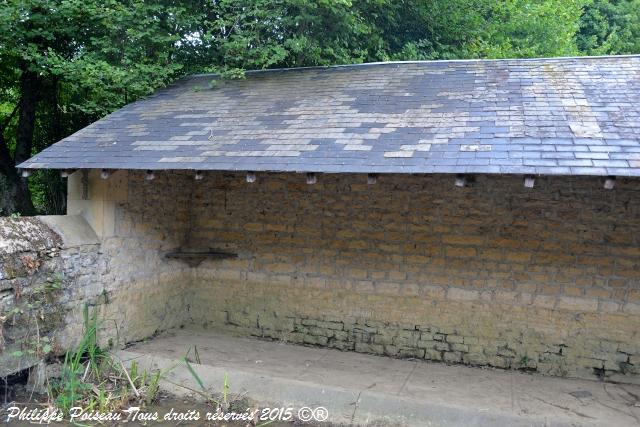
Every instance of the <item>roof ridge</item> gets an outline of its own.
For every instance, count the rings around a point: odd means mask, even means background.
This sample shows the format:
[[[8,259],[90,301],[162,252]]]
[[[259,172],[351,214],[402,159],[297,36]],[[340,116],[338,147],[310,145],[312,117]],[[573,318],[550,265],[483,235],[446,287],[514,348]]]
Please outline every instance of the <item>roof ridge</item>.
[[[492,58],[458,59],[418,60],[394,61],[382,61],[346,64],[322,65],[299,67],[291,67],[287,68],[283,67],[267,69],[245,70],[245,74],[258,74],[274,72],[290,72],[310,70],[318,70],[348,68],[362,68],[372,66],[401,65],[408,64],[431,64],[454,63],[471,63],[494,62],[524,62],[547,61],[557,61],[581,59],[593,59],[598,60],[630,58],[640,58],[640,54],[626,54],[624,55],[606,55],[584,56],[565,56],[547,57],[525,58]],[[186,75],[185,78],[209,77],[215,77],[217,73],[198,73]]]

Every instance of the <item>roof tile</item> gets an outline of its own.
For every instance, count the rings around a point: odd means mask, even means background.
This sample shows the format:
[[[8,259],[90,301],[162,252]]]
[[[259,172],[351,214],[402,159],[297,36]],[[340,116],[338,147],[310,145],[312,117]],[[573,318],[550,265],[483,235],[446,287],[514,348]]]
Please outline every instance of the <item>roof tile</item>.
[[[147,98],[131,104],[73,134],[18,166],[22,168],[47,168],[178,169],[333,172],[572,174],[640,176],[640,56],[505,60],[427,61],[248,72],[245,80],[224,81],[212,89],[207,87],[214,76],[204,75],[185,78]]]

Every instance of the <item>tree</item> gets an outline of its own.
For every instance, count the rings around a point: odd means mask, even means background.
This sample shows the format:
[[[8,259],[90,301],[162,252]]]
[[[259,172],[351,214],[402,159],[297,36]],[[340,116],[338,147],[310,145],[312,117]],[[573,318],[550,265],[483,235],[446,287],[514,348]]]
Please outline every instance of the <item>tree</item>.
[[[28,214],[35,212],[26,182],[16,174],[15,165],[32,156],[35,148],[41,149],[98,118],[170,81],[181,72],[182,64],[173,60],[181,46],[179,42],[192,32],[188,2],[173,1],[59,0],[5,0],[0,3],[0,70],[3,99],[0,104],[11,113],[0,116],[0,167],[0,183],[3,196],[0,200],[0,211],[6,214],[17,211]]]
[[[242,70],[281,67],[293,67],[353,63],[362,62],[372,58],[368,50],[369,38],[376,29],[364,20],[356,7],[348,0],[220,0],[212,2],[203,2],[201,6],[202,13],[197,34],[201,70],[217,72],[229,77],[242,76]]]
[[[582,8],[590,0],[507,0],[499,2],[492,0],[270,0],[219,0],[200,4],[197,37],[199,69],[213,71],[229,77],[241,76],[244,69],[325,65],[387,60],[522,57],[572,55],[577,54],[575,39]]]
[[[595,0],[586,7],[580,22],[580,27],[577,36],[577,44],[581,52],[591,55],[614,54],[640,54],[640,0]]]
[[[392,59],[424,59],[497,58],[515,58],[572,55],[577,54],[575,35],[583,6],[589,0],[506,0],[502,1],[486,0],[406,0],[401,2],[402,6],[392,9],[392,13],[378,18],[385,21],[383,39],[390,42],[390,55]]]

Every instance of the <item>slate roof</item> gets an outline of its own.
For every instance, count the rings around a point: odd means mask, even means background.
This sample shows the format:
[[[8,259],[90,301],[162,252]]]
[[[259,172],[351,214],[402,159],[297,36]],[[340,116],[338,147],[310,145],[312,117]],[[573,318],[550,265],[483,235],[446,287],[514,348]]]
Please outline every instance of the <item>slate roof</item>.
[[[245,80],[225,81],[210,89],[211,75],[193,76],[123,108],[68,137],[21,164],[20,168],[78,169],[83,168],[136,169],[172,169],[266,171],[405,173],[481,173],[640,176],[640,56],[517,60],[479,60],[382,63],[332,67],[248,72]]]

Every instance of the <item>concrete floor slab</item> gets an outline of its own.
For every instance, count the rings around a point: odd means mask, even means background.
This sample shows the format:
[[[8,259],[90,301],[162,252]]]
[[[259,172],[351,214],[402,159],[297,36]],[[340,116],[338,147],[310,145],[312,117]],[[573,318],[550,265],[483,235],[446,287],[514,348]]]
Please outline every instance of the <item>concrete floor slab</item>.
[[[356,425],[453,426],[640,426],[640,386],[556,378],[518,372],[447,365],[422,361],[399,360],[369,355],[230,336],[220,332],[200,329],[182,329],[169,332],[148,341],[136,344],[118,354],[126,363],[135,360],[144,368],[168,370],[162,385],[170,391],[184,393],[197,388],[196,382],[180,359],[189,351],[191,360],[195,359],[195,347],[201,363],[192,365],[211,392],[219,392],[227,374],[232,393],[245,393],[254,400],[266,404],[292,406],[327,407],[332,422]]]

